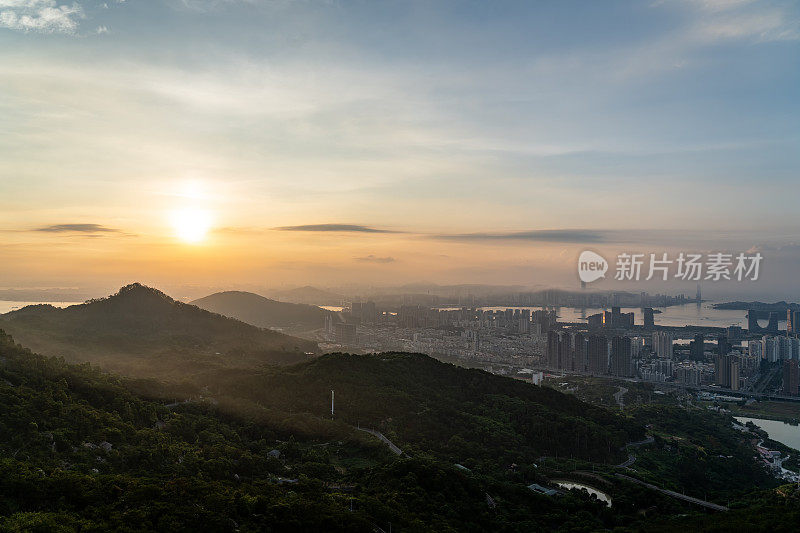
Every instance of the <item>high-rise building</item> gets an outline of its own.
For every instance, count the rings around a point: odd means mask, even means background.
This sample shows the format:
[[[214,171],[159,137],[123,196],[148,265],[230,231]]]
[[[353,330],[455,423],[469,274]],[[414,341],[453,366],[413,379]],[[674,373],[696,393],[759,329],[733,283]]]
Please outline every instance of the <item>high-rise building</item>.
[[[715,373],[715,384],[735,390],[739,390],[740,364],[738,356],[734,355],[721,355],[717,354],[715,357],[715,363],[714,367]]]
[[[758,312],[753,309],[749,309],[747,313],[748,325],[748,332],[752,334],[753,333],[761,331],[760,325],[759,327],[758,322]]]
[[[632,328],[635,322],[635,314],[632,312],[628,313],[624,313],[620,314],[619,322],[617,326],[619,327]]]
[[[762,341],[756,340],[748,341],[748,352],[750,356],[757,356],[760,360],[763,356],[762,353]]]
[[[774,363],[780,360],[780,348],[779,344],[773,336],[766,335],[762,337],[762,358],[770,363]]]
[[[352,344],[356,342],[356,324],[338,323],[335,326],[335,338],[337,343],[344,344]]]
[[[790,349],[790,354],[787,358],[793,359],[797,360],[800,359],[800,338],[796,337],[790,337],[789,342],[791,350]]]
[[[648,308],[644,308],[643,312],[644,320],[644,328],[654,328],[654,312],[653,308],[649,307]]]
[[[548,333],[547,363],[550,368],[556,370],[573,370],[570,335],[565,331],[550,330]]]
[[[617,306],[613,306],[611,311],[612,317],[611,323],[612,327],[620,327],[622,321],[621,314],[621,309]]]
[[[370,324],[376,324],[378,316],[377,309],[375,302],[370,301],[362,303],[361,308],[361,318],[363,323]]]
[[[558,369],[559,364],[558,357],[558,345],[560,341],[560,332],[555,330],[549,330],[547,336],[547,366],[552,369]]]
[[[587,341],[587,336],[585,333],[577,332],[573,334],[572,341],[572,360],[573,370],[579,372],[586,372],[588,363],[587,348],[588,350]]]
[[[589,335],[587,342],[588,371],[593,374],[600,375],[607,374],[608,370],[608,338],[602,335]]]
[[[602,327],[604,322],[604,315],[601,313],[597,313],[587,317],[587,321],[588,327],[591,330],[597,329]]]
[[[783,362],[783,389],[782,387],[783,394],[797,396],[800,385],[800,372],[798,368],[798,360],[787,360]]]
[[[694,335],[694,340],[690,344],[690,358],[696,361],[700,361],[704,360],[705,345],[704,336],[701,332]]]
[[[696,363],[687,363],[685,364],[681,364],[676,370],[676,380],[680,383],[693,386],[700,386],[702,382],[702,372],[696,365]]]
[[[778,332],[778,312],[770,312],[769,315],[767,330],[771,332],[776,333]]]
[[[730,352],[732,348],[731,344],[726,336],[721,335],[717,337],[717,355],[726,355]]]
[[[740,363],[738,357],[731,357],[730,366],[730,388],[734,391],[738,391],[740,387]]]
[[[632,336],[631,339],[632,352],[631,350],[632,359],[636,359],[641,357],[641,354],[645,346],[645,338],[640,336]]]
[[[657,357],[663,359],[673,359],[673,337],[670,333],[661,331],[653,332],[652,340],[653,350]]]
[[[800,334],[800,311],[797,310],[787,309],[787,334]]]
[[[611,366],[613,375],[621,377],[631,377],[632,373],[631,344],[631,339],[626,336],[613,336],[611,343]]]
[[[744,336],[744,330],[739,326],[735,326],[731,325],[726,329],[726,333],[729,340],[733,341],[742,339]]]
[[[791,342],[792,338],[787,336],[779,336],[775,337],[778,348],[778,357],[780,360],[791,359],[792,357],[792,344]]]

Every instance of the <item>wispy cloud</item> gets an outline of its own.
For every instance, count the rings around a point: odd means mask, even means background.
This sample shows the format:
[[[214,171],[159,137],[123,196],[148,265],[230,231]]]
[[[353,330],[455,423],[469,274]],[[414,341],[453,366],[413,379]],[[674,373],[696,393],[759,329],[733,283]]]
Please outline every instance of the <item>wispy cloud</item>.
[[[345,232],[368,233],[398,233],[397,231],[375,228],[361,225],[345,224],[314,224],[310,225],[284,226],[275,228],[276,230],[283,231],[316,232]]]
[[[32,231],[51,233],[82,233],[87,234],[110,233],[121,233],[121,231],[117,229],[111,228],[97,224],[83,223],[74,223],[70,224],[59,224],[41,227]]]
[[[691,11],[691,15],[695,22],[690,27],[686,35],[689,40],[694,40],[699,44],[738,40],[749,40],[755,42],[790,41],[800,40],[800,17],[797,12],[797,3],[792,1],[770,0],[664,0],[656,4],[677,4],[685,6]]]
[[[358,262],[373,263],[379,263],[383,264],[395,262],[395,258],[390,256],[382,257],[376,256],[371,254],[366,256],[353,258]]]
[[[54,33],[74,34],[77,30],[80,19],[84,17],[84,12],[81,4],[74,2],[70,4],[66,3],[60,3],[55,0],[0,0],[0,27],[27,32]]]

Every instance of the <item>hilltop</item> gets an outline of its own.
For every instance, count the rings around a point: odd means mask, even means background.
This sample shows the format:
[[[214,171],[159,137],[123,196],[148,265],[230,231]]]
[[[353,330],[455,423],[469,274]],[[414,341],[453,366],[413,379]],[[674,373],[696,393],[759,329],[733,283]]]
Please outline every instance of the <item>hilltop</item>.
[[[122,288],[114,295],[61,309],[48,305],[32,305],[0,316],[0,326],[25,346],[42,354],[64,356],[68,361],[97,363],[107,368],[134,375],[163,377],[162,373],[187,373],[202,368],[222,366],[254,367],[269,363],[290,363],[305,360],[304,352],[314,352],[317,348],[315,343],[257,327],[174,300],[158,290],[135,283]]]
[[[282,302],[266,298],[254,293],[238,291],[227,291],[217,293],[192,301],[191,304],[206,310],[243,321],[249,324],[266,328],[278,327],[283,328],[293,328],[316,329],[324,327],[324,318],[329,312],[315,306]]]

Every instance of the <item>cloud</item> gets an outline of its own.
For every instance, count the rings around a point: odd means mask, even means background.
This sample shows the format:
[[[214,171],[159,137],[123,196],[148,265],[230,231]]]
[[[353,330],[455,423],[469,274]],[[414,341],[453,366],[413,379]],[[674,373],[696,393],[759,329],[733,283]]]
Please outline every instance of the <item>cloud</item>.
[[[0,0],[0,27],[26,32],[74,34],[78,27],[78,20],[84,17],[83,7],[78,3],[62,4],[54,0]]]
[[[394,257],[389,256],[385,257],[379,257],[371,254],[363,257],[358,257],[354,258],[357,262],[379,263],[383,264],[387,263],[391,263],[396,261]]]
[[[800,22],[795,3],[786,1],[744,0],[665,0],[657,4],[681,4],[688,7],[695,22],[690,29],[687,35],[691,40],[708,44],[725,41],[740,40],[748,40],[754,42],[793,41],[800,39]]]
[[[524,241],[547,242],[580,243],[596,243],[608,241],[606,233],[594,230],[566,230],[534,230],[514,232],[486,233],[448,234],[431,235],[432,238],[444,240],[469,242],[480,241]]]
[[[310,225],[286,226],[275,228],[276,230],[283,231],[318,232],[346,232],[369,233],[399,233],[395,231],[375,228],[361,225],[343,224],[314,224]]]
[[[41,227],[32,231],[51,233],[82,233],[86,234],[109,233],[121,233],[120,230],[110,228],[97,224],[86,224],[79,223],[75,224],[59,224]]]

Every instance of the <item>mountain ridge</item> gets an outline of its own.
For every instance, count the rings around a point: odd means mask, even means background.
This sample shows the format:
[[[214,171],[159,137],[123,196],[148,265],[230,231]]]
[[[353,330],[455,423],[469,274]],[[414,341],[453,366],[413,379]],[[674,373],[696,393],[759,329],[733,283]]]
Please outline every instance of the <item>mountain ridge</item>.
[[[271,328],[275,327],[284,328],[293,327],[297,328],[316,329],[323,327],[325,318],[329,312],[316,306],[310,305],[277,301],[252,292],[240,291],[222,291],[191,301],[190,304],[215,313],[234,318],[255,326]]]
[[[90,362],[127,373],[144,363],[155,366],[149,370],[146,366],[139,369],[138,375],[151,375],[157,368],[178,372],[193,372],[193,360],[198,367],[229,366],[255,367],[264,364],[285,364],[305,360],[304,352],[317,352],[316,343],[257,327],[247,323],[174,300],[159,290],[136,283],[122,287],[116,294],[64,308],[42,305],[28,306],[0,316],[0,327],[12,335],[23,345],[46,355],[60,355],[73,362]]]

